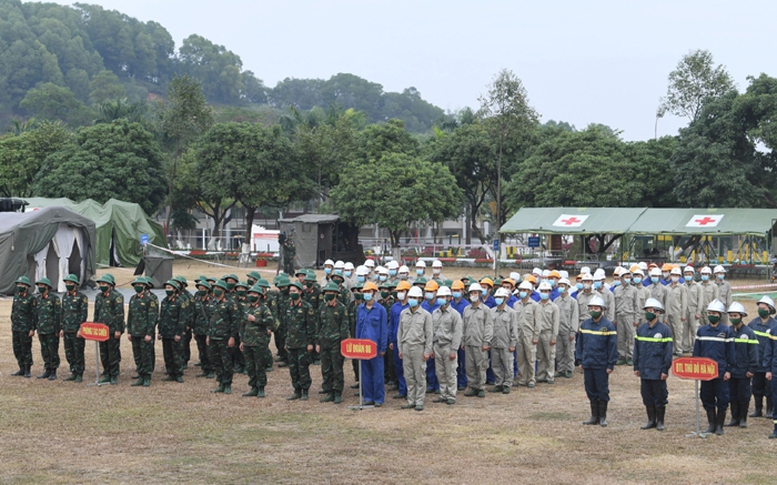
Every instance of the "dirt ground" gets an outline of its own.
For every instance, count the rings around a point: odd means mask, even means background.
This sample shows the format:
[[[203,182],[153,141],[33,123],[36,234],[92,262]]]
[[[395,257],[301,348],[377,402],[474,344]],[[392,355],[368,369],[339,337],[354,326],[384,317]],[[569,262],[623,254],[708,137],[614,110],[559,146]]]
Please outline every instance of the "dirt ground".
[[[777,472],[777,440],[766,440],[773,427],[770,419],[750,419],[750,429],[727,428],[724,436],[704,439],[685,437],[695,426],[694,383],[671,376],[669,380],[670,397],[666,432],[638,430],[646,418],[639,394],[639,381],[628,367],[617,367],[611,378],[611,401],[607,428],[580,425],[589,416],[581,374],[533,389],[517,388],[510,395],[488,394],[485,399],[460,397],[455,407],[427,402],[424,412],[400,411],[401,400],[392,400],[387,391],[387,405],[380,409],[348,410],[358,399],[349,388],[342,405],[319,404],[320,367],[311,366],[313,384],[310,402],[286,402],[292,391],[288,371],[278,367],[268,375],[267,398],[243,398],[240,394],[248,390],[246,375],[235,376],[232,396],[210,394],[215,381],[195,378],[198,368],[189,367],[183,384],[163,382],[162,347],[157,343],[157,368],[150,388],[130,388],[132,353],[126,340],[122,342],[123,364],[118,386],[90,386],[94,378],[94,344],[87,343],[85,379],[83,384],[11,377],[16,368],[11,345],[10,318],[11,298],[0,300],[0,411],[0,483],[259,483],[420,483],[658,483],[772,483]],[[200,274],[222,275],[233,270],[179,262],[175,272],[192,279]],[[33,374],[42,372],[39,344],[35,339]],[[482,275],[486,270],[445,270],[449,276]],[[131,270],[112,270],[120,283],[131,281]],[[354,383],[350,364],[346,362],[346,386]],[[61,377],[69,375],[62,351]],[[752,300],[745,305],[754,313]],[[198,361],[193,344],[193,363]]]

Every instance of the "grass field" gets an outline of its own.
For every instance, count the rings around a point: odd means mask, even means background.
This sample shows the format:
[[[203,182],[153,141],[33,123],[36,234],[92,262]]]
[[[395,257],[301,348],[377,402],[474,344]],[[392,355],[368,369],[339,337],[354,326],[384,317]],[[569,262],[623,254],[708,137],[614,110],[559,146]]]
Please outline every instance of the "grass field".
[[[351,411],[346,408],[359,400],[349,391],[343,405],[321,404],[313,393],[309,402],[286,402],[291,389],[288,371],[282,367],[269,374],[266,399],[240,397],[248,389],[246,376],[236,376],[232,396],[210,394],[215,381],[194,378],[197,368],[189,368],[183,384],[162,382],[161,347],[157,344],[157,368],[151,388],[129,388],[132,357],[127,340],[122,343],[123,364],[118,386],[99,386],[9,377],[16,369],[11,347],[10,314],[11,299],[0,299],[0,414],[0,483],[325,483],[519,483],[550,484],[569,483],[624,484],[773,483],[777,470],[777,441],[765,439],[772,429],[771,419],[751,419],[749,430],[727,428],[724,437],[685,438],[695,427],[693,383],[670,377],[666,432],[638,430],[645,420],[637,379],[627,367],[617,367],[611,378],[611,401],[607,428],[580,425],[589,416],[581,374],[530,390],[519,388],[509,395],[487,394],[486,399],[460,397],[454,407],[429,402],[422,413],[399,410],[400,401],[388,398],[384,408]],[[226,269],[207,269],[201,264],[176,263],[176,271],[191,279],[201,273],[221,275]],[[88,342],[86,382],[94,379],[94,347]],[[34,374],[42,371],[38,340],[33,343]],[[313,392],[321,388],[320,368],[312,365]],[[130,281],[131,271],[113,270],[118,282]],[[346,386],[354,383],[351,367],[346,363]],[[63,350],[60,376],[68,375]],[[754,312],[754,302],[747,301],[747,310]]]

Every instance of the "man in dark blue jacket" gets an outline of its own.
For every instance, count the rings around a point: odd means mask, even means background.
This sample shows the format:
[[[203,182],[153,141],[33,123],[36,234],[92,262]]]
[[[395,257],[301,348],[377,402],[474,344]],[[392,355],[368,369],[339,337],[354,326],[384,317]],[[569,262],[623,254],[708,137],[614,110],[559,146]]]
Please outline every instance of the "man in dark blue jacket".
[[[747,315],[743,305],[733,301],[728,310],[729,319],[734,336],[735,360],[731,372],[731,378],[729,382],[729,390],[731,402],[731,420],[724,425],[728,427],[738,426],[746,429],[747,412],[752,391],[751,380],[758,368],[759,352],[759,342],[753,330],[743,323],[743,318]]]
[[[388,328],[387,313],[384,307],[376,302],[375,296],[378,292],[378,288],[373,282],[366,282],[362,290],[364,301],[357,309],[356,328],[356,338],[371,340],[377,344],[378,355],[370,360],[361,360],[362,381],[365,405],[374,405],[378,407],[382,406],[385,400],[384,369],[384,355],[386,351]]]
[[[641,378],[641,393],[648,417],[648,423],[640,428],[645,429],[657,428],[660,432],[665,429],[664,423],[665,411],[668,400],[667,379],[672,362],[673,344],[673,337],[668,326],[658,321],[658,314],[664,312],[664,306],[657,300],[649,297],[643,306],[646,323],[642,323],[636,331],[633,358],[635,375]]]
[[[769,331],[769,340],[764,353],[763,363],[766,366],[768,370],[765,377],[772,385],[772,395],[773,401],[777,402],[777,386],[774,381],[774,376],[777,376],[777,324]],[[774,428],[773,433],[768,437],[771,439],[777,439],[777,408],[776,406],[772,416],[774,424]]]
[[[759,417],[764,416],[763,407],[764,396],[766,396],[766,410],[765,415],[770,418],[773,412],[772,387],[772,383],[766,380],[766,373],[770,371],[770,364],[764,359],[767,348],[771,345],[769,336],[771,329],[777,326],[777,321],[773,316],[775,313],[774,301],[768,296],[764,295],[759,301],[757,305],[758,309],[758,316],[749,322],[748,325],[754,332],[759,342],[759,358],[758,367],[752,379],[752,390],[755,409],[748,417]]]
[[[591,418],[582,424],[607,426],[606,416],[609,399],[609,375],[612,371],[618,358],[616,329],[612,322],[605,317],[606,304],[600,296],[596,295],[589,300],[588,307],[591,317],[581,324],[576,346],[576,357],[581,363],[584,374],[585,389],[591,406]]]

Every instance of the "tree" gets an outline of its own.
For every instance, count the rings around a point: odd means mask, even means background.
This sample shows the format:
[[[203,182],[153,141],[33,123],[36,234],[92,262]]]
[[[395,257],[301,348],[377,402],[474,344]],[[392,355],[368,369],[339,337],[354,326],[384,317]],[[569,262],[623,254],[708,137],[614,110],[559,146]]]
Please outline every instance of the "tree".
[[[163,156],[153,135],[140,124],[121,119],[109,124],[101,124],[79,130],[74,140],[46,158],[43,166],[35,178],[34,192],[44,197],[68,197],[77,201],[90,198],[102,203],[111,198],[137,203],[149,214],[154,214],[164,199],[165,187],[162,164]]]
[[[339,184],[331,191],[332,201],[341,218],[358,226],[375,223],[388,230],[395,257],[399,257],[398,250],[401,236],[411,225],[419,221],[438,221],[457,216],[462,208],[462,196],[455,179],[448,169],[440,164],[426,161],[404,153],[386,152],[377,159],[358,159],[348,164],[342,171]]]
[[[669,74],[669,84],[666,96],[662,102],[672,114],[686,117],[693,121],[697,120],[702,107],[706,100],[720,97],[735,89],[734,82],[723,65],[714,66],[712,54],[706,50],[695,50],[684,56],[677,65],[675,70]]]
[[[20,103],[20,107],[42,119],[50,121],[62,121],[74,126],[87,124],[92,117],[89,109],[75,97],[70,89],[58,86],[52,83],[44,83],[38,87],[29,90],[24,98]]]
[[[165,232],[169,226],[173,207],[173,191],[175,184],[176,172],[178,159],[191,143],[212,126],[212,113],[210,108],[206,105],[205,98],[199,83],[186,76],[174,78],[168,87],[167,101],[158,105],[157,119],[158,127],[171,154],[167,168],[168,196],[165,219]]]
[[[127,94],[126,90],[119,80],[118,76],[111,71],[107,70],[103,70],[93,77],[89,85],[90,92],[89,97],[90,101],[94,104],[98,104],[110,100],[125,98]]]
[[[26,197],[34,195],[33,182],[46,158],[57,151],[70,142],[71,135],[60,122],[44,122],[34,123],[34,129],[29,129],[22,131],[15,136],[7,136],[0,138],[0,193],[6,197]]]
[[[147,112],[147,105],[144,103],[129,103],[125,97],[114,101],[108,101],[98,104],[96,108],[98,116],[94,124],[105,123],[110,123],[116,120],[124,118],[132,122],[137,122],[146,125],[148,122],[145,116]]]

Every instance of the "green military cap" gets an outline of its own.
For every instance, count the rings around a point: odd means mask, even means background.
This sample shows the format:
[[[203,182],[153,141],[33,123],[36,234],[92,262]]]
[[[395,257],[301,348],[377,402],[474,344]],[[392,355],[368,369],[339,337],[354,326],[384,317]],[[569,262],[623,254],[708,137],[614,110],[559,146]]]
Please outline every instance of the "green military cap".
[[[221,280],[217,280],[212,286],[215,290],[215,287],[218,287],[223,289],[224,290],[228,290],[228,288],[225,281]]]
[[[28,287],[32,286],[30,281],[28,277],[26,276],[20,276],[15,282],[15,283],[19,283],[27,285]]]
[[[247,289],[249,288],[249,287],[248,283],[241,281],[236,284],[235,283],[235,288],[239,287],[243,287]]]
[[[311,270],[309,271],[308,271],[304,279],[305,282],[316,282],[317,280],[315,273]]]
[[[501,286],[503,282],[504,281],[500,278],[496,278],[494,281],[494,286],[497,287]]]
[[[143,279],[149,288],[154,288],[154,286],[152,278],[148,276],[142,276]]]
[[[70,273],[72,274],[69,274],[63,278],[63,281],[68,282],[72,282],[76,284],[80,284],[80,281],[78,276],[77,275]]]
[[[180,284],[177,280],[173,279],[169,279],[165,284],[165,286],[169,285],[174,287],[177,290],[181,289],[180,288]]]
[[[363,286],[363,283],[359,282],[356,282],[353,286],[352,284],[351,290],[352,292],[355,290],[362,290]]]
[[[447,279],[443,281],[443,286],[451,287],[453,283],[453,280]]]
[[[391,280],[387,280],[385,283],[385,287],[390,288],[396,288],[397,284],[395,281]]]
[[[178,282],[181,288],[182,287],[187,286],[187,281],[185,277],[180,275],[172,278],[174,280]]]
[[[277,279],[276,283],[275,283],[277,287],[281,287],[288,286],[290,285],[290,281],[288,277],[282,276]]]
[[[231,279],[235,280],[236,282],[240,280],[239,279],[235,274],[228,274],[223,277],[224,280]]]
[[[218,280],[215,277],[209,276],[205,278],[208,282],[212,284],[216,282]]]
[[[257,271],[253,270],[255,271],[252,271],[246,275],[248,277],[257,280],[261,279],[261,274]]]
[[[377,286],[378,286],[379,290],[381,288],[390,288],[390,284],[388,280],[387,281],[381,282],[379,282]]]
[[[48,286],[50,288],[52,288],[52,285],[49,279],[45,277],[42,277],[36,281],[36,285],[40,284]]]
[[[265,289],[257,284],[253,285],[248,291],[250,293],[255,293],[264,294]]]
[[[427,282],[426,278],[422,277],[420,277],[415,280],[414,279],[413,285],[423,285],[425,286]]]
[[[331,291],[335,292],[339,292],[340,290],[339,286],[335,283],[334,282],[330,282],[326,284],[322,290],[324,292]]]
[[[304,288],[302,284],[298,281],[294,281],[289,284],[289,286],[293,286],[298,288],[299,290],[304,291]]]
[[[137,276],[131,283],[133,286],[138,284],[147,285],[146,279],[142,276]]]
[[[259,278],[255,284],[256,285],[258,285],[264,288],[270,288],[270,284],[269,283],[266,279],[262,278]]]
[[[113,286],[115,286],[115,280],[112,274],[106,274],[96,280],[98,283],[103,282],[103,283],[107,283]]]
[[[209,291],[213,288],[211,286],[207,281],[203,280],[198,280],[196,283],[195,287],[197,287],[201,286],[205,288]]]
[[[333,280],[336,278],[340,280],[340,282],[343,282],[345,278],[344,277],[341,273],[333,273],[330,278]]]
[[[207,281],[208,277],[204,275],[200,275],[199,277],[195,279],[195,282],[202,281]]]
[[[301,274],[303,275],[307,275],[308,274],[308,270],[306,269],[300,269],[295,272],[294,276],[297,276]]]

